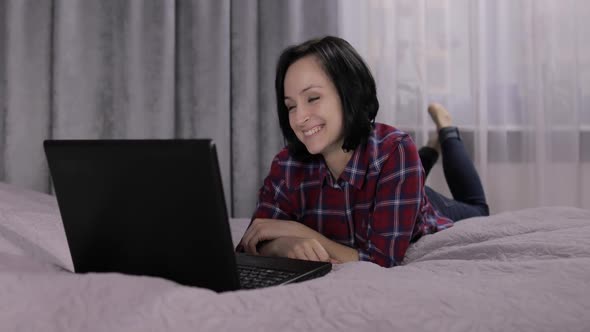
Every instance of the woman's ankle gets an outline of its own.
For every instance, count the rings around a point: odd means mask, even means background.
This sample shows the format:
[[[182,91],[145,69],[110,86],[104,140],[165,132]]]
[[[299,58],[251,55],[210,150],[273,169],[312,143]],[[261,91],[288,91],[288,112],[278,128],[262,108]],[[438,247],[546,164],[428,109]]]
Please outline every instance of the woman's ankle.
[[[439,143],[441,144],[446,140],[451,138],[455,138],[461,140],[461,136],[459,132],[458,127],[454,126],[446,126],[448,127],[444,127],[439,130],[438,135]]]

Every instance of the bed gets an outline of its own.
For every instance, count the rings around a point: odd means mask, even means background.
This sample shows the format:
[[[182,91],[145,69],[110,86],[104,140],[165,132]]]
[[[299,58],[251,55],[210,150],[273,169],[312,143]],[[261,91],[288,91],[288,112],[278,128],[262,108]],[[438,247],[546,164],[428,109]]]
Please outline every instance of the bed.
[[[254,290],[217,293],[204,289],[183,286],[161,278],[122,275],[117,273],[89,274],[74,274],[65,236],[54,197],[0,183],[0,331],[347,331],[590,331],[590,211],[566,207],[544,207],[497,214],[489,217],[468,219],[445,231],[424,237],[410,247],[402,266],[386,269],[370,263],[359,262],[337,265],[324,277],[298,284]],[[248,223],[247,219],[231,219],[233,241],[239,239]]]

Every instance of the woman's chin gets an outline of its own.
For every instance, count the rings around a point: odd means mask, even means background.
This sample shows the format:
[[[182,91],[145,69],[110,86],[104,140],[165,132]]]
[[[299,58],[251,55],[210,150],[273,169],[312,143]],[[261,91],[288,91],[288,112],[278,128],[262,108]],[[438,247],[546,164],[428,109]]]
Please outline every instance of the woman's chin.
[[[314,146],[310,146],[306,145],[306,148],[309,153],[313,155],[321,154],[322,150],[320,147]]]

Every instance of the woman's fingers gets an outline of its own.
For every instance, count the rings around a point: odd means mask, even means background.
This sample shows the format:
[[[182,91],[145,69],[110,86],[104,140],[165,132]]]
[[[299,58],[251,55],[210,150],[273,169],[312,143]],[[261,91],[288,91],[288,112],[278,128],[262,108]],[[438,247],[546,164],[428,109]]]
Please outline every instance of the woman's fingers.
[[[325,249],[321,245],[317,240],[313,239],[308,239],[298,238],[297,241],[290,251],[294,254],[292,256],[298,259],[313,261],[328,261],[330,257]]]
[[[318,261],[320,260],[315,251],[313,247],[314,246],[310,244],[312,243],[307,243],[309,244],[304,247],[304,251],[307,258],[307,260],[314,261]]]
[[[246,231],[243,236],[238,247],[251,254],[258,254],[258,244],[262,241],[271,241],[283,237],[287,237],[300,238],[300,241],[291,241],[290,246],[294,244],[300,244],[313,239],[313,237],[316,232],[301,224],[293,221],[266,219],[255,219]],[[324,258],[322,253],[318,254],[314,249],[304,249],[306,250],[290,253],[297,256],[297,258],[311,260],[319,260]],[[308,248],[315,246],[322,246],[317,243]]]
[[[328,253],[322,245],[315,239],[311,238],[289,237],[274,237],[266,235],[266,229],[260,225],[253,225],[251,230],[245,235],[240,244],[243,245],[245,252],[252,254],[258,254],[257,244],[267,240],[272,241],[274,255],[303,260],[328,262],[332,261]]]
[[[256,248],[257,244],[260,239],[261,235],[260,234],[263,230],[264,224],[268,222],[268,221],[261,219],[255,219],[245,233],[240,243],[243,247],[246,252],[252,254],[257,254],[257,250]]]
[[[247,243],[248,252],[252,254],[258,254],[256,246],[258,242],[258,238],[256,234],[252,236],[251,236]]]
[[[242,239],[240,242],[239,246],[243,248],[246,253],[250,253],[251,254],[249,245],[248,244],[252,236],[252,234],[251,233],[247,231],[242,238]]]
[[[299,244],[296,244],[292,249],[294,258],[296,259],[305,260],[309,260],[305,252],[305,247]]]
[[[319,261],[323,261],[326,262],[330,260],[330,256],[329,255],[323,246],[318,242],[314,240],[317,244],[312,247],[317,256]]]

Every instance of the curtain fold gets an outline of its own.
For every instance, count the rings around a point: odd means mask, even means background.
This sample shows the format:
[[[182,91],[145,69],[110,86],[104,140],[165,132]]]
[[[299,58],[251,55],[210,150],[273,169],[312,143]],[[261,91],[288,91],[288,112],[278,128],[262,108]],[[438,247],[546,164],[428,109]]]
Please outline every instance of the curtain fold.
[[[152,1],[89,1],[55,0],[55,9],[53,47],[53,121],[51,125],[51,138],[116,138],[173,137],[175,132],[174,109],[175,86],[174,65],[175,7],[173,2]]]
[[[49,193],[51,186],[41,142],[47,138],[213,138],[217,145],[227,202],[233,216],[248,217],[254,209],[257,193],[273,158],[283,144],[275,110],[274,73],[278,55],[285,46],[328,34],[343,36],[356,47],[374,71],[381,106],[377,120],[410,131],[419,146],[435,133],[425,109],[431,100],[445,104],[462,130],[464,140],[482,177],[493,212],[543,205],[569,205],[590,208],[590,40],[589,30],[590,2],[579,0],[457,0],[453,1],[257,0],[172,0],[92,0],[0,0],[0,180]],[[433,170],[427,184],[448,194],[440,165]]]
[[[232,206],[231,198],[230,163],[231,159],[230,150],[230,133],[231,129],[230,118],[231,111],[230,106],[230,4],[230,0],[214,1],[202,1],[178,0],[176,13],[177,29],[175,35],[177,39],[176,52],[176,129],[175,136],[182,138],[212,138],[216,145],[220,168],[223,180],[227,206],[230,210]]]
[[[39,147],[43,139],[49,136],[51,116],[50,108],[51,92],[51,75],[50,70],[51,48],[51,24],[52,2],[25,1],[4,1],[0,6],[2,19],[0,34],[0,74],[0,149],[0,175],[3,181],[20,184],[25,187],[45,191],[49,189],[45,159]]]
[[[231,92],[232,100],[232,188],[234,208],[234,215],[248,217],[252,214],[256,203],[257,192],[269,170],[272,159],[284,145],[276,113],[274,81],[276,65],[280,52],[286,47],[304,40],[325,35],[338,33],[337,1],[323,1],[303,0],[287,1],[261,0],[259,1],[232,1],[232,34],[231,38],[232,76]]]
[[[57,0],[40,2],[32,0],[0,0],[0,94],[0,180],[40,191],[52,192],[41,141],[48,138],[136,138],[212,138],[216,143],[228,208],[237,216],[248,217],[254,209],[258,189],[273,157],[283,144],[275,112],[274,89],[274,71],[278,54],[285,46],[311,37],[337,33],[337,19],[330,14],[336,10],[337,1],[269,1],[117,0],[86,1],[82,0]]]

